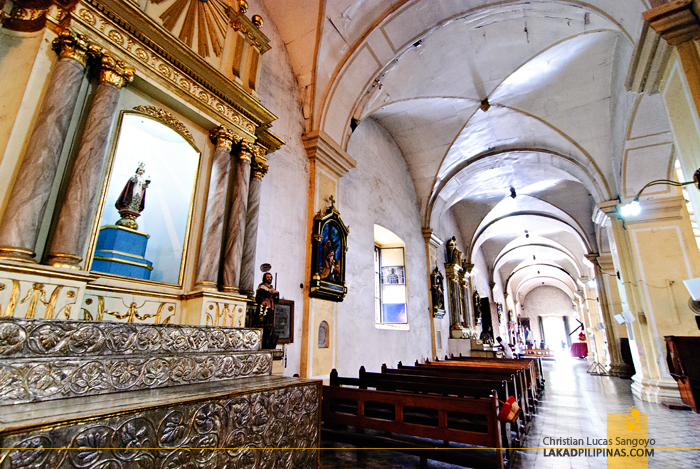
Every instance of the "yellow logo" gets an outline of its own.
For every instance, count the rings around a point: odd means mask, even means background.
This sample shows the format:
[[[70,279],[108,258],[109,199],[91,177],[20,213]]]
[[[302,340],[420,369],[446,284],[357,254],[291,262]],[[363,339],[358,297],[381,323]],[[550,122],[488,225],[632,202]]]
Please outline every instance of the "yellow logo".
[[[653,455],[653,449],[650,445],[648,434],[648,414],[640,412],[637,408],[633,406],[623,413],[607,413],[607,434],[608,438],[607,453],[607,465],[608,469],[639,468],[648,468],[648,461],[649,455]]]

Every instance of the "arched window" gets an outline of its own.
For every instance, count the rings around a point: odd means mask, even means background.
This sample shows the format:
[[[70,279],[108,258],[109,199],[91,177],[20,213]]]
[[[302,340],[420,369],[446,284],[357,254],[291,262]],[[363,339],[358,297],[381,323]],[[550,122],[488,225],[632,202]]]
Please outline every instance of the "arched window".
[[[404,243],[397,235],[385,228],[374,224],[374,239],[375,243],[374,252],[375,308],[375,323],[378,327],[387,326],[391,328],[406,329],[408,325],[406,280]]]

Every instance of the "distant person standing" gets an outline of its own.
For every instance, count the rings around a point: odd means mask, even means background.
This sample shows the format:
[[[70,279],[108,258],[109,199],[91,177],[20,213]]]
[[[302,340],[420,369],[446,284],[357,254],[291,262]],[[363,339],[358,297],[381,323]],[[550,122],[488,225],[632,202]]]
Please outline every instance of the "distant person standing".
[[[500,336],[496,338],[497,343],[498,342],[499,346],[503,351],[506,359],[513,359],[513,353],[511,349],[509,344],[504,344],[501,337]]]

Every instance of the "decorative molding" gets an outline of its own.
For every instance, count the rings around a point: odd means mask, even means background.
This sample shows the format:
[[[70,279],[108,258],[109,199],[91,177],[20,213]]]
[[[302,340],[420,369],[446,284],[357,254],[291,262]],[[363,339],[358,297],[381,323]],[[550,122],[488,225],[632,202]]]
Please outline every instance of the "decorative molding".
[[[251,41],[253,45],[259,49],[262,55],[270,49],[269,40],[260,30],[263,23],[262,19],[259,15],[255,15],[252,19],[248,19],[245,15],[239,15],[236,17],[231,17],[231,25],[234,30],[239,32],[245,36]],[[256,24],[256,16],[260,19],[260,25]]]
[[[88,469],[115,467],[137,467],[186,469],[225,467],[259,469],[271,467],[285,469],[318,466],[320,439],[320,382],[297,383],[291,386],[252,390],[169,405],[149,405],[145,402],[124,412],[115,412],[99,418],[83,418],[59,424],[46,424],[3,434],[3,448],[0,452],[0,467],[47,467],[61,469],[78,467]]]
[[[610,275],[615,274],[615,269],[613,260],[612,255],[605,255],[597,257],[597,261],[603,273]]]
[[[434,230],[431,228],[424,228],[422,231],[424,240],[432,247],[436,249],[441,245],[445,242],[435,235],[434,234]]]
[[[260,351],[262,331],[258,329],[241,329],[225,327],[215,327],[180,325],[161,325],[122,323],[103,321],[58,321],[4,318],[0,320],[0,355],[3,359],[16,358],[28,359],[104,357],[138,355],[153,357],[162,355],[191,353],[198,354],[250,351]]]
[[[626,90],[638,93],[647,93],[652,94],[657,93],[668,61],[671,56],[672,49],[667,42],[661,40],[661,35],[655,31],[650,27],[648,22],[644,22],[640,38],[636,43],[625,84]]]
[[[107,1],[99,3],[95,0],[84,0],[70,15],[70,27],[82,33],[91,35],[120,59],[125,58],[136,66],[138,74],[150,74],[163,80],[176,92],[183,93],[194,102],[201,103],[205,108],[245,133],[248,140],[253,141],[257,126],[267,125],[277,118],[238,85],[216,70],[183,44],[179,47],[176,41],[172,41],[171,34],[128,2]],[[115,12],[108,10],[106,4]]]
[[[189,142],[196,147],[192,134],[183,123],[170,113],[162,109],[152,106],[144,106],[140,105],[133,108],[136,111],[145,114],[158,120],[171,128],[180,134]]]
[[[322,130],[316,130],[302,137],[306,152],[309,159],[314,159],[336,174],[339,178],[357,166],[357,162],[348,154],[327,134]]]
[[[175,354],[152,357],[147,355],[129,355],[113,357],[65,358],[31,359],[4,359],[0,365],[0,405],[6,405],[139,390],[144,389],[153,389],[190,384],[196,384],[249,377],[270,375],[272,368],[272,356],[266,352],[240,352],[236,353]],[[50,336],[43,339],[50,340]]]
[[[675,45],[692,40],[700,39],[700,21],[693,11],[693,0],[674,0],[643,12],[643,17],[646,23],[655,31],[670,45]]]

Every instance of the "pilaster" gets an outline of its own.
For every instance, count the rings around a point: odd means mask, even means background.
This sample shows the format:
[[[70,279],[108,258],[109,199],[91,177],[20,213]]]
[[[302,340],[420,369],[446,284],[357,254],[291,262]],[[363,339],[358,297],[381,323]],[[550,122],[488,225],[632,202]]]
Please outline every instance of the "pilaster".
[[[632,388],[635,395],[645,400],[656,402],[679,402],[679,394],[666,364],[665,335],[699,335],[694,315],[687,305],[687,292],[682,285],[682,280],[697,277],[700,272],[700,254],[697,249],[683,198],[676,196],[653,200],[641,199],[642,212],[637,216],[622,219],[618,213],[616,200],[598,204],[599,209],[610,218],[609,235],[615,267],[619,274],[618,286],[636,371]]]
[[[329,136],[325,132],[317,130],[304,136],[303,141],[309,160],[309,193],[307,211],[307,248],[305,272],[311,272],[312,254],[312,236],[314,217],[316,213],[334,203],[336,208],[342,213],[342,194],[340,194],[340,180],[345,174],[356,166],[356,161],[348,154]],[[304,287],[300,367],[300,376],[325,378],[335,366],[337,346],[337,317],[338,303],[309,296],[309,282],[305,281]],[[328,327],[328,348],[318,348],[318,328],[324,320]]]

